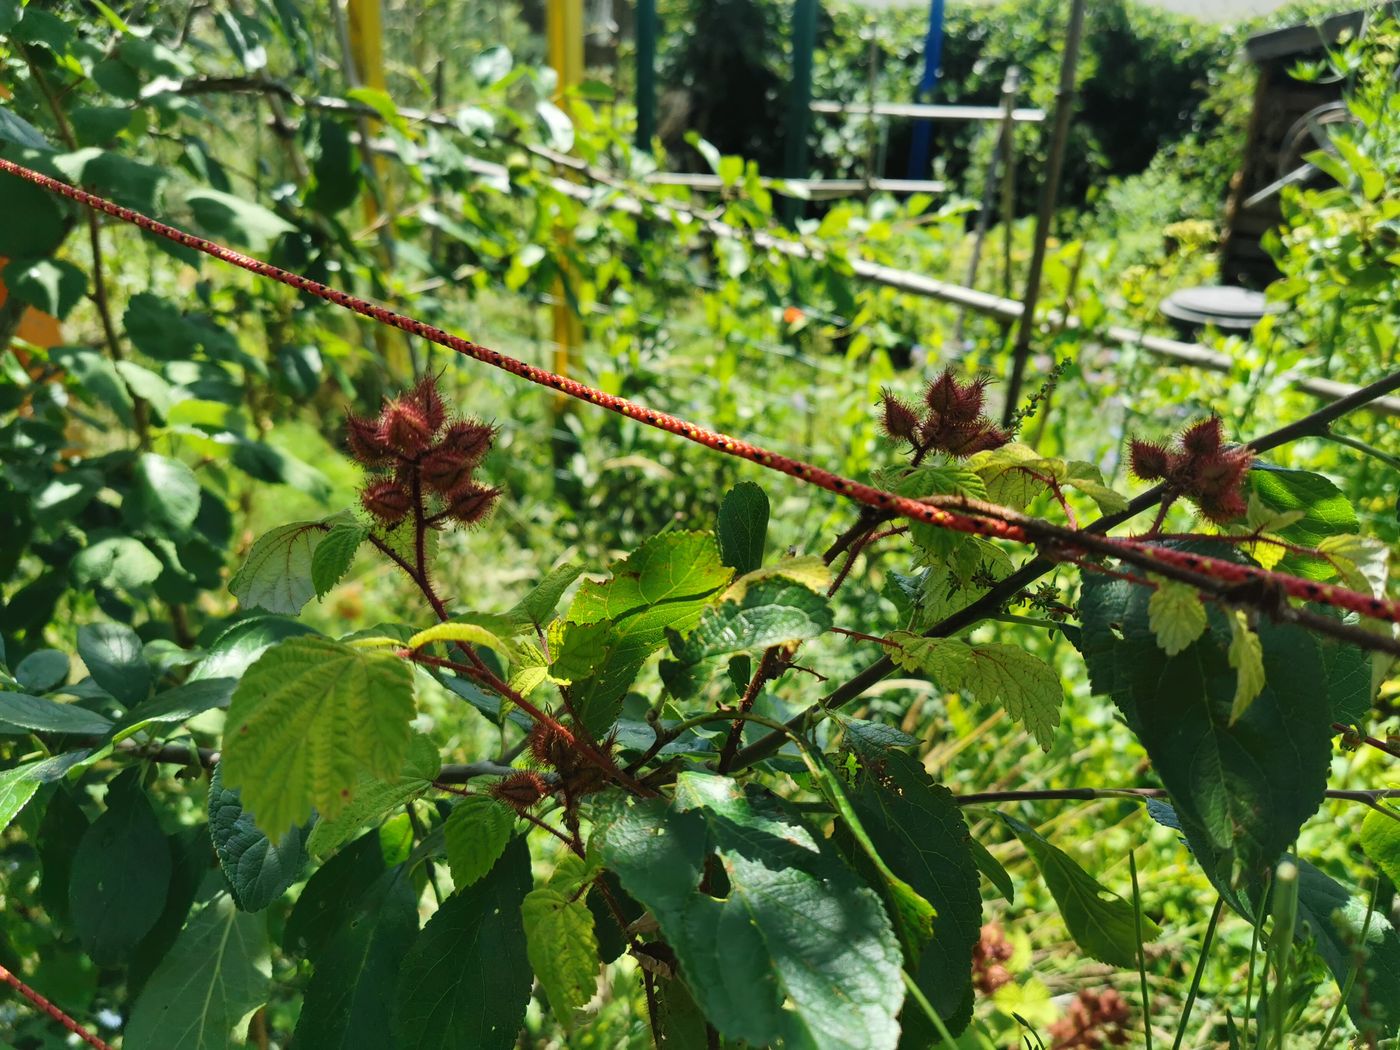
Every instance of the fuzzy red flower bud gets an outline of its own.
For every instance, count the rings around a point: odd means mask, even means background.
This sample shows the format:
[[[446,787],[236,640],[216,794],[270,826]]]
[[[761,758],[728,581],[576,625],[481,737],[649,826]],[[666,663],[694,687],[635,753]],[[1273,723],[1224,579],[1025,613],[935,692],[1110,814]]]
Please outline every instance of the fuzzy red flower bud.
[[[462,456],[469,467],[477,464],[491,448],[496,430],[494,426],[473,420],[463,420],[452,423],[445,432],[440,443],[440,447],[451,450]]]
[[[428,450],[420,464],[420,475],[426,486],[439,493],[445,495],[457,486],[471,466],[466,456],[452,449],[440,445]]]
[[[914,408],[888,391],[882,391],[883,413],[883,429],[893,439],[916,444],[919,419]]]
[[[429,446],[433,432],[422,409],[412,400],[398,399],[387,403],[381,415],[379,432],[381,440],[400,455],[412,457],[419,455]]]
[[[1218,416],[1213,416],[1194,424],[1182,433],[1180,440],[1182,448],[1189,454],[1199,457],[1212,455],[1221,449],[1223,437],[1222,422]]]
[[[958,400],[958,385],[951,369],[945,369],[938,377],[930,382],[925,393],[925,399],[927,406],[942,417],[954,414]]]
[[[372,468],[383,467],[391,461],[392,449],[381,439],[378,421],[352,416],[347,418],[347,444],[352,456],[362,464]]]
[[[412,507],[412,498],[409,492],[400,484],[390,479],[371,483],[362,493],[361,500],[363,507],[383,525],[392,527],[404,518]]]
[[[510,805],[517,810],[527,810],[552,793],[548,782],[540,774],[528,771],[521,771],[507,776],[492,787],[488,792],[495,798]]]
[[[1170,468],[1171,458],[1167,448],[1160,444],[1134,438],[1130,443],[1130,466],[1135,477],[1147,481],[1159,480],[1165,477]]]
[[[446,419],[445,407],[437,386],[437,378],[433,376],[424,376],[408,397],[419,408],[430,432],[434,434],[441,429]]]
[[[446,498],[446,514],[461,524],[468,526],[478,523],[488,515],[501,491],[493,487],[484,486],[472,481],[466,481],[455,488]]]
[[[1001,447],[1010,441],[1010,436],[998,428],[985,423],[981,425],[969,428],[958,428],[948,440],[945,449],[952,455],[958,458],[968,457],[978,452],[987,451]]]

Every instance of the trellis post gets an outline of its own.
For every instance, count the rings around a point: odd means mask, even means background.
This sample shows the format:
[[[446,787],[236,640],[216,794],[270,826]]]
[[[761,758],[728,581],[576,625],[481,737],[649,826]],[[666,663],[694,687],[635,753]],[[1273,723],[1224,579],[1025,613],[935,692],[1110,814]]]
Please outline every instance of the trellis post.
[[[1075,101],[1075,82],[1085,14],[1085,0],[1072,0],[1056,98],[1055,120],[1046,172],[1038,207],[1035,237],[1028,272],[1022,312],[1017,333],[1002,419],[1003,426],[1010,424],[1016,411],[1035,324],[1035,313],[1040,291],[1047,242],[1053,222],[1069,129]]]

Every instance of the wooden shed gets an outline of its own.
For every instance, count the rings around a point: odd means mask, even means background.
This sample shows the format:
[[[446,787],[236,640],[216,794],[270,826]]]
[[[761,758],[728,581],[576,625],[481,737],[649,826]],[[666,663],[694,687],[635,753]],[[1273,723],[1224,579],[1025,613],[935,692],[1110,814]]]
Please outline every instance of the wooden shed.
[[[1321,82],[1302,82],[1289,74],[1297,62],[1322,58],[1327,46],[1361,29],[1367,13],[1357,10],[1336,14],[1320,22],[1297,25],[1254,35],[1246,42],[1245,55],[1258,67],[1258,78],[1242,167],[1232,182],[1227,206],[1221,260],[1222,282],[1252,288],[1261,288],[1279,275],[1277,269],[1261,245],[1262,236],[1281,221],[1279,182],[1303,165],[1302,155],[1319,147],[1317,136],[1328,123],[1344,118],[1341,83],[1325,77]]]

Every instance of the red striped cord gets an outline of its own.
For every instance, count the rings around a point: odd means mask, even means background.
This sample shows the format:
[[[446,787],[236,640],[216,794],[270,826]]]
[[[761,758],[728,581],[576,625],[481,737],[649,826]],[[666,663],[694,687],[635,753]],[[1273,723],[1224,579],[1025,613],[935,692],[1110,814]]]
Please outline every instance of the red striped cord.
[[[1032,544],[1052,534],[1057,545],[1084,548],[1088,544],[1075,533],[996,507],[997,516],[984,516],[992,507],[971,515],[891,493],[621,398],[451,334],[442,329],[191,234],[1,157],[0,170],[166,239],[411,334],[527,380],[715,450],[795,478],[892,515],[978,536]],[[1109,554],[1151,571],[1206,575],[1225,585],[1251,584],[1301,600],[1316,602],[1392,623],[1400,623],[1400,602],[1341,587],[1219,559],[1160,547],[1140,539],[1096,537],[1092,546],[1095,554]]]
[[[28,986],[4,966],[0,964],[0,980],[12,987],[39,1010],[60,1024],[71,1033],[77,1036],[96,1050],[115,1050],[112,1046],[88,1031],[76,1021],[43,996]]]

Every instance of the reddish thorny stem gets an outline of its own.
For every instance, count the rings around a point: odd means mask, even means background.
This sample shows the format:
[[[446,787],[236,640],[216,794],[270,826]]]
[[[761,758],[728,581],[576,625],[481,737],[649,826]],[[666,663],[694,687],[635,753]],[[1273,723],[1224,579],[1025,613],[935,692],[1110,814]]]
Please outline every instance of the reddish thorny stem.
[[[1067,548],[1120,559],[1144,569],[1189,582],[1204,576],[1219,586],[1253,585],[1265,592],[1328,605],[1378,620],[1400,624],[1400,601],[1215,558],[1160,547],[1143,540],[1098,537],[1091,546],[1082,541],[1082,530],[1063,529],[994,505],[960,500],[927,501],[903,497],[705,428],[542,369],[451,334],[442,329],[201,238],[1,157],[0,170],[223,262],[273,280],[533,382],[721,452],[785,474],[889,514],[964,533],[1044,547],[1053,555]],[[1400,643],[1375,635],[1373,646],[1400,653]]]

